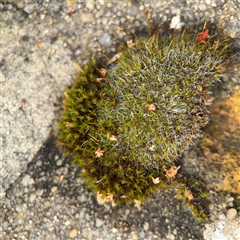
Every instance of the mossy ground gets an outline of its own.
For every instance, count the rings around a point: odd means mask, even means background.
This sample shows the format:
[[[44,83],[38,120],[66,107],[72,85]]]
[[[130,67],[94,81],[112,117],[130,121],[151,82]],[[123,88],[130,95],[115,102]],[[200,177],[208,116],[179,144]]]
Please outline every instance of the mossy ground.
[[[190,35],[186,33],[165,38],[156,33],[152,37],[138,40],[133,47],[123,49],[117,62],[112,64],[106,69],[98,69],[95,60],[78,73],[73,87],[66,91],[66,100],[63,107],[64,111],[59,127],[58,137],[60,142],[66,149],[66,154],[72,154],[73,162],[77,163],[81,169],[87,186],[107,200],[115,204],[129,204],[134,202],[137,206],[156,189],[175,187],[178,193],[178,197],[185,199],[199,219],[205,219],[206,215],[194,201],[205,196],[202,186],[194,189],[195,184],[187,184],[193,181],[182,177],[178,172],[179,167],[175,166],[177,157],[190,146],[209,120],[207,106],[210,87],[218,80],[228,53],[229,45],[228,40],[221,36],[217,40],[211,37],[198,40],[200,35]]]

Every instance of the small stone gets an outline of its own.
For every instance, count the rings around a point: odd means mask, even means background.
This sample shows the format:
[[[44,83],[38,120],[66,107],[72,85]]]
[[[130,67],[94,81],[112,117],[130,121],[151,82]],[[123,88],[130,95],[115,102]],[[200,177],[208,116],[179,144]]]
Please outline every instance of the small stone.
[[[147,222],[145,222],[143,226],[144,231],[147,232],[148,232],[149,227],[149,223]]]
[[[32,202],[36,199],[36,194],[32,193],[29,198],[29,201]]]
[[[53,186],[51,189],[52,194],[53,193],[56,193],[57,189],[58,190],[57,186]]]
[[[175,240],[175,236],[172,234],[168,234],[167,237],[169,240]]]
[[[85,213],[85,217],[86,221],[90,220],[90,216],[89,213]]]
[[[38,189],[36,192],[37,197],[38,196],[42,196],[42,195],[44,191],[43,189]]]
[[[71,223],[71,221],[67,220],[65,222],[66,227],[67,225],[68,227]]]
[[[95,6],[95,3],[92,1],[87,1],[86,6],[85,4],[86,8],[88,8],[89,10],[93,10]]]
[[[42,166],[42,161],[38,160],[36,163],[37,166]]]
[[[112,231],[113,233],[117,233],[118,232],[117,228],[113,228]]]
[[[206,10],[206,5],[202,4],[201,4],[198,6],[199,10],[204,11]]]
[[[225,213],[224,215],[223,213],[219,215],[218,218],[219,220],[223,221],[227,220],[226,219]]]
[[[44,14],[40,14],[40,19],[43,20],[45,19],[46,15]]]
[[[234,219],[237,215],[237,210],[233,208],[229,208],[231,209],[228,209],[227,214],[227,220],[231,220],[230,221]]]
[[[35,4],[32,4],[28,5],[22,10],[28,14],[32,13],[36,8],[36,5]]]
[[[94,20],[93,16],[92,15],[92,14],[83,13],[80,18],[82,19],[80,20],[84,23],[89,22],[93,22]]]
[[[183,24],[181,21],[180,16],[181,15],[177,15],[173,17],[170,24],[170,29],[181,29],[181,28]]]
[[[102,46],[106,47],[110,47],[112,43],[111,38],[111,37],[108,33],[104,33],[100,36],[99,41],[99,42]]]
[[[128,14],[131,16],[136,16],[138,13],[138,8],[136,6],[132,6],[132,7],[128,9]]]
[[[87,200],[87,198],[85,194],[83,193],[77,198],[80,203],[86,202]]]
[[[101,219],[97,218],[96,221],[96,227],[101,227],[103,225],[103,221]]]
[[[22,179],[21,183],[22,183],[23,186],[27,186],[35,183],[35,182],[31,177],[30,175],[26,174]]]
[[[57,166],[61,166],[63,162],[62,159],[59,159],[56,163]]]
[[[69,237],[71,238],[75,238],[76,237],[78,232],[77,229],[73,228],[75,229],[71,229],[69,232]]]
[[[130,213],[130,211],[131,210],[127,209],[125,211],[125,217],[127,218]]]
[[[108,18],[106,17],[102,17],[101,20],[103,25],[106,25],[108,22]]]
[[[81,219],[84,219],[84,217],[86,210],[87,209],[83,208],[80,210],[79,219],[83,220]]]

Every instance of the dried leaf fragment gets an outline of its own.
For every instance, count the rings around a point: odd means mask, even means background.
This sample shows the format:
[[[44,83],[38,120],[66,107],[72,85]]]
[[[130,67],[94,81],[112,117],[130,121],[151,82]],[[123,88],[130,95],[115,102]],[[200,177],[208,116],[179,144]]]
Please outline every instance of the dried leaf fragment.
[[[172,179],[176,176],[178,169],[182,166],[175,167],[177,166],[170,166],[172,167],[168,170],[167,170],[165,175],[168,180]]]
[[[125,29],[121,27],[116,24],[113,24],[115,27],[121,31],[127,32],[126,31]]]
[[[134,206],[137,207],[138,210],[141,211],[141,201],[139,200],[135,200],[137,199],[134,200],[135,204]]]
[[[155,145],[151,145],[149,148],[150,151],[154,151],[155,149]]]
[[[99,148],[98,148],[95,153],[96,157],[100,157],[99,158],[103,156],[104,150],[102,150]]]
[[[100,81],[107,79],[105,78],[98,78],[97,77],[96,82],[102,82]]]
[[[107,138],[109,138],[109,140],[113,141],[117,141],[118,140],[116,136],[115,135],[111,135]]]
[[[157,184],[161,182],[159,179],[159,177],[155,178],[152,177],[152,180],[154,184]]]
[[[64,94],[67,99],[68,95],[68,94],[65,90]]]
[[[214,41],[213,48],[215,52],[219,47],[220,45],[220,41],[218,40],[216,41]]]
[[[147,106],[149,111],[155,111],[156,109],[155,105],[153,104],[148,104],[145,106]]]
[[[186,196],[189,201],[193,199],[194,198],[192,194],[191,190],[186,190],[185,193],[185,198]]]
[[[99,191],[97,193],[97,200],[99,204],[106,204],[104,203],[109,202],[113,205],[111,206],[115,206],[116,205],[115,201],[113,197],[113,194],[109,193],[108,193],[106,197],[103,197],[102,193]]]
[[[83,73],[84,72],[80,65],[75,61],[73,64],[75,68],[76,68],[81,72]]]
[[[199,92],[202,92],[202,87],[203,86],[199,85],[198,84],[197,89]]]
[[[64,146],[66,144],[60,141],[56,141],[56,144],[59,146]]]
[[[65,126],[68,128],[66,129],[70,129],[72,127],[72,123],[68,122],[67,122]]]
[[[144,8],[145,14],[148,20],[150,18],[150,14],[147,7],[144,5]]]
[[[127,40],[127,44],[128,48],[131,48],[135,46],[137,44],[135,43],[134,43],[132,39],[128,41]]]
[[[115,55],[108,61],[107,66],[111,64],[119,59],[120,59],[120,58],[122,54],[123,53],[119,53]]]
[[[66,100],[61,107],[62,107],[62,109],[66,110],[67,109]]]
[[[105,76],[107,71],[106,69],[102,68],[101,69],[97,69],[102,76]]]
[[[200,33],[198,33],[196,37],[196,41],[200,43],[204,43],[209,31],[207,28],[206,30]]]

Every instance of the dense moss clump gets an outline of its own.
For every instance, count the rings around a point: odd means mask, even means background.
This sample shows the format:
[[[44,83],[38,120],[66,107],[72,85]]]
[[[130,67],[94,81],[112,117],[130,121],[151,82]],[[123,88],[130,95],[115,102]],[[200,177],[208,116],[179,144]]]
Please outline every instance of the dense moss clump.
[[[66,91],[66,100],[64,104],[64,110],[58,133],[59,143],[66,147],[66,154],[72,154],[73,161],[79,165],[87,185],[100,196],[116,204],[135,202],[137,206],[156,189],[172,186],[178,186],[178,193],[189,202],[194,201],[194,193],[177,173],[180,166],[175,166],[175,160],[189,146],[209,120],[207,110],[209,90],[212,84],[218,80],[229,49],[228,40],[220,36],[216,39],[212,37],[207,37],[208,29],[202,33],[195,35],[183,34],[165,38],[159,37],[158,32],[149,38],[137,40],[133,47],[124,49],[120,54],[117,61],[109,65],[108,69],[98,69],[95,60],[78,73],[73,87]]]

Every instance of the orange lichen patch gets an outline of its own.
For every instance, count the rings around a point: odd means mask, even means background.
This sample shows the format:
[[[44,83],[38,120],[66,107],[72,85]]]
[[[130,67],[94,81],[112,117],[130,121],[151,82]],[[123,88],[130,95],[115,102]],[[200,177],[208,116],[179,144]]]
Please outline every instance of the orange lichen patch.
[[[228,153],[224,155],[223,164],[222,164],[224,168],[226,171],[227,172],[223,173],[224,178],[223,181],[223,185],[218,184],[217,187],[225,191],[229,191],[240,194],[240,168],[239,164],[240,158],[239,160],[240,155],[238,155],[238,164],[237,161],[237,156],[234,158],[230,153],[229,155]]]
[[[240,147],[240,89],[235,94],[228,99],[216,102],[211,106],[210,110],[212,113],[210,117],[211,121],[205,132],[205,136],[201,145],[203,151],[205,156],[205,162],[204,175],[207,176],[207,181],[210,187],[219,190],[227,191],[240,194]]]

